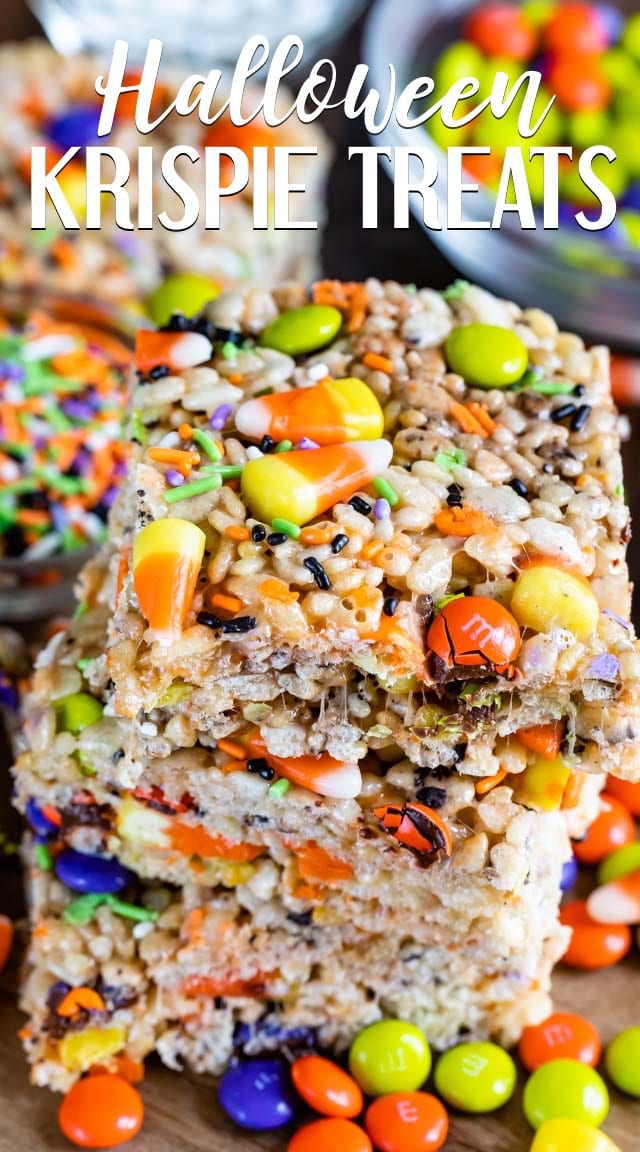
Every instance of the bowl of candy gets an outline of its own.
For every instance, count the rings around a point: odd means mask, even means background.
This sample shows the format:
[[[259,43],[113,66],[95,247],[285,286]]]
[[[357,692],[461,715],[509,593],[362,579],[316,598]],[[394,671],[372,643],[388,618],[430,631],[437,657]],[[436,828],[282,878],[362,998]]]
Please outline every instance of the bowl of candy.
[[[565,3],[560,0],[524,0],[523,4],[470,0],[406,0],[401,17],[395,0],[378,0],[371,14],[365,35],[365,53],[373,86],[387,91],[389,59],[397,70],[399,88],[416,76],[432,76],[435,86],[429,105],[465,76],[479,80],[478,102],[490,95],[497,72],[506,73],[511,85],[527,70],[541,73],[541,90],[534,107],[542,112],[552,95],[556,100],[535,136],[525,141],[518,133],[518,113],[522,105],[522,91],[504,117],[497,119],[488,107],[464,128],[448,129],[437,114],[416,128],[400,128],[394,119],[374,143],[432,150],[438,159],[437,192],[440,230],[430,229],[430,236],[462,273],[498,293],[537,304],[552,312],[562,325],[630,351],[640,348],[640,201],[640,9],[632,0],[609,3]],[[522,149],[535,223],[523,225],[515,211],[504,212],[499,228],[490,228],[507,147]],[[613,223],[599,231],[584,230],[577,217],[598,220],[601,202],[582,180],[579,166],[582,155],[595,145],[614,149],[615,161],[599,155],[592,163],[593,172],[611,191],[618,207]],[[488,153],[465,156],[463,179],[478,190],[464,195],[465,227],[448,225],[446,149],[452,147],[488,148]],[[543,201],[553,195],[541,156],[530,158],[529,147],[572,148],[572,156],[558,157],[558,227],[544,226]],[[410,176],[419,182],[423,166],[416,156]],[[458,119],[470,111],[471,101],[456,109]],[[424,218],[417,196],[412,205],[420,221]]]
[[[0,619],[18,622],[50,616],[65,610],[72,601],[72,586],[79,570],[106,535],[106,519],[125,466],[122,432],[128,390],[132,332],[129,319],[99,302],[25,290],[0,290]]]

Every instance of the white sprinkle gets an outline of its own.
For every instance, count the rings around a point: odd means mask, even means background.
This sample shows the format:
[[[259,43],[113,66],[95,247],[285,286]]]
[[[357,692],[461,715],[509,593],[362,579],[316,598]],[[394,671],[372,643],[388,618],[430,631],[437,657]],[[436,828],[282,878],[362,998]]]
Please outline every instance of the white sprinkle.
[[[159,442],[157,446],[163,448],[175,448],[181,443],[180,437],[177,431],[171,431],[164,436]]]
[[[59,534],[55,533],[49,533],[41,538],[23,552],[22,560],[37,560],[53,554],[57,550],[60,539]]]
[[[3,389],[3,399],[7,402],[18,404],[24,400],[24,395],[22,389],[19,385],[10,382],[6,384]]]
[[[260,458],[264,455],[261,451],[257,446],[249,446],[246,451],[248,459],[253,460]]]
[[[103,715],[114,717],[115,716],[114,705],[108,702],[103,709]]]
[[[74,337],[56,334],[42,337],[28,343],[23,347],[21,355],[24,361],[37,361],[50,358],[57,355],[72,351],[76,348],[77,343]]]
[[[148,721],[146,721],[140,725],[140,733],[146,736],[153,737],[157,736],[158,730],[157,725],[152,723]]]
[[[325,363],[320,362],[308,367],[307,374],[310,380],[318,381],[330,374],[328,367]]]
[[[18,464],[14,461],[8,458],[0,467],[0,480],[5,483],[11,482],[19,476],[20,472]]]
[[[147,935],[154,930],[155,926],[154,922],[150,921],[143,921],[135,924],[132,930],[132,936],[137,940],[143,939]]]

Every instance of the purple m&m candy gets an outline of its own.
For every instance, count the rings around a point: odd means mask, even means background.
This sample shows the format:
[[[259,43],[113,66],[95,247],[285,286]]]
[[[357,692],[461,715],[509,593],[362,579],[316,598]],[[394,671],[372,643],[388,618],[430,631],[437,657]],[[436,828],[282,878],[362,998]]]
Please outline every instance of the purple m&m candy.
[[[612,4],[603,3],[595,5],[595,9],[600,24],[604,31],[608,45],[612,45],[618,42],[625,25],[625,18],[622,12]]]
[[[573,854],[570,859],[563,864],[560,885],[562,893],[571,890],[576,884],[578,873],[578,866],[576,858]]]
[[[640,181],[632,181],[627,188],[622,203],[623,208],[635,211],[640,211]]]
[[[49,840],[58,834],[58,826],[44,814],[40,806],[32,797],[27,803],[25,814],[31,827],[38,837],[42,836],[44,839]]]
[[[296,1105],[288,1068],[279,1059],[256,1059],[235,1064],[224,1074],[219,1086],[219,1102],[226,1115],[241,1127],[257,1131],[264,1131],[281,1127],[289,1123],[294,1115]]]
[[[72,849],[65,849],[56,860],[55,869],[59,880],[72,890],[81,892],[110,894],[121,891],[137,878],[115,858],[109,858],[85,854]]]
[[[99,144],[98,130],[101,108],[97,105],[81,105],[60,114],[51,120],[47,126],[46,133],[50,141],[65,153],[69,148],[77,146],[83,148],[87,146]]]

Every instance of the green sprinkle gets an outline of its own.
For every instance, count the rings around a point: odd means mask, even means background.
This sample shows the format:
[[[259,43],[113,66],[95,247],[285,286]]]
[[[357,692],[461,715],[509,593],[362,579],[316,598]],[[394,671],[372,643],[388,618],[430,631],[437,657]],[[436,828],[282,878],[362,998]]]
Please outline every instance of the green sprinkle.
[[[99,907],[107,902],[107,898],[106,894],[88,893],[77,898],[67,905],[63,913],[63,918],[67,923],[77,925],[86,925],[91,921],[96,911]]]
[[[189,697],[192,690],[191,686],[181,682],[177,682],[169,686],[169,687],[155,702],[155,707],[167,707],[181,702]]]
[[[268,794],[277,798],[282,797],[288,792],[291,786],[290,781],[284,778],[280,778],[271,785],[268,790]]]
[[[2,496],[17,495],[35,491],[39,486],[36,481],[27,477],[25,477],[2,486]]]
[[[272,520],[272,527],[275,532],[281,532],[294,539],[300,537],[301,533],[300,527],[285,519],[281,518],[276,518]]]
[[[76,620],[81,618],[87,613],[88,609],[88,605],[86,601],[82,601],[78,603],[78,604],[73,614],[72,619]]]
[[[142,421],[139,410],[133,410],[131,414],[129,432],[131,439],[143,445],[147,443],[148,439],[148,433]]]
[[[387,480],[382,477],[375,477],[372,483],[379,496],[387,500],[389,504],[393,507],[399,503],[400,497],[396,490]]]
[[[30,445],[21,442],[1,441],[0,446],[2,450],[13,455],[23,459],[30,453]],[[4,487],[2,491],[6,491],[6,487]]]
[[[221,351],[222,357],[227,360],[233,360],[237,359],[238,349],[234,343],[230,341],[226,341],[222,344]]]
[[[222,454],[213,439],[206,433],[200,429],[194,428],[192,432],[192,438],[202,449],[211,461],[219,462],[222,458]]]
[[[42,412],[54,430],[58,432],[65,432],[73,428],[73,424],[61,409],[53,407],[49,407]]]
[[[107,895],[105,902],[107,905],[115,914],[127,919],[133,920],[139,922],[152,922],[157,920],[159,913],[150,909],[128,903],[119,899],[113,895]]]
[[[53,866],[53,862],[51,854],[48,848],[45,844],[39,843],[35,845],[35,857],[36,863],[39,869],[44,872],[48,872],[52,870]]]
[[[376,724],[367,730],[367,736],[377,739],[382,739],[392,734],[392,729],[383,724]]]
[[[458,448],[453,448],[446,451],[437,453],[434,459],[434,463],[443,470],[449,472],[455,467],[460,466],[462,467],[466,466],[466,456],[463,450]]]
[[[450,594],[444,597],[440,600],[434,603],[434,608],[436,612],[440,612],[448,603],[464,597],[465,593],[459,593],[457,594]]]
[[[88,667],[92,662],[91,658],[87,657],[81,657],[76,663],[76,667],[83,673]]]
[[[463,279],[456,279],[453,283],[444,290],[441,294],[445,300],[449,302],[457,300],[462,297],[469,286],[469,282]]]
[[[274,388],[270,386],[258,391],[253,395],[257,398],[264,396],[274,394]]]
[[[66,496],[70,496],[78,494],[87,494],[91,488],[90,481],[83,477],[74,477],[63,475],[52,468],[44,466],[33,469],[34,475],[47,484],[49,488]]]
[[[219,473],[215,475],[208,475],[194,481],[182,485],[176,488],[167,489],[164,494],[164,500],[168,503],[174,503],[197,496],[216,489],[221,486],[221,479]]]
[[[97,775],[97,771],[88,757],[83,751],[76,749],[72,754],[72,758],[76,761],[81,775],[85,777],[94,777]]]
[[[290,451],[293,449],[293,445],[292,441],[288,440],[283,440],[277,445],[275,449],[275,453],[285,453]]]
[[[61,535],[61,548],[63,552],[74,552],[87,547],[87,540],[77,532],[73,528],[68,526],[63,531]]]
[[[546,378],[540,374],[539,370],[533,369],[525,373],[525,374],[516,386],[516,391],[525,390],[532,391],[539,394],[548,396],[568,394],[572,393],[575,386],[573,382],[562,379],[550,379]]]
[[[200,471],[204,472],[208,475],[213,475],[225,479],[236,478],[240,476],[244,470],[242,465],[224,465],[210,464],[203,467]],[[187,486],[185,485],[178,490],[184,491]]]
[[[417,287],[415,283],[409,283],[404,286],[406,293],[410,295],[415,295],[417,291]]]
[[[624,498],[624,486],[622,483],[618,483],[614,489],[614,494],[616,497],[620,497]]]

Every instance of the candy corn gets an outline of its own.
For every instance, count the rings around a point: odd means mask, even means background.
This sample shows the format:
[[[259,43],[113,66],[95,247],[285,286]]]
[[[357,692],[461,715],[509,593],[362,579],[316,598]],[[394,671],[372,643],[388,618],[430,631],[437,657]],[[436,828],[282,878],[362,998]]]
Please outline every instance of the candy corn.
[[[592,918],[600,923],[633,924],[640,924],[640,871],[636,871],[595,889],[590,895],[587,901],[588,912]]]
[[[276,518],[285,519],[299,526],[304,525],[337,502],[348,500],[360,488],[366,485],[389,465],[392,455],[392,445],[386,440],[373,440],[351,445],[328,446],[314,450],[302,450],[274,455],[267,455],[247,462],[243,472],[241,483],[243,495],[254,516],[269,524]]]
[[[204,553],[205,536],[201,529],[187,521],[175,518],[158,520],[145,526],[135,539],[133,549],[133,580],[140,607],[157,639],[168,642],[180,635],[192,600]]]
[[[257,441],[266,435],[279,442],[286,439],[296,442],[306,435],[320,445],[340,444],[347,441],[376,439],[382,436],[384,424],[382,409],[375,395],[364,382],[355,377],[336,380],[327,380],[309,388],[295,389],[250,400],[240,406],[235,417],[237,431]]]
[[[571,775],[571,770],[559,756],[554,760],[549,760],[541,756],[536,756],[535,760],[516,778],[515,797],[518,803],[543,811],[552,811],[560,808],[565,790]]]
[[[282,777],[297,785],[322,796],[339,799],[354,799],[360,792],[362,785],[361,771],[357,764],[338,761],[325,752],[318,756],[306,755],[299,757],[280,757],[272,755],[266,747],[257,730],[249,739],[249,747],[254,756],[266,759],[268,764]]]
[[[152,331],[140,328],[136,334],[135,358],[137,371],[147,376],[155,367],[166,366],[172,371],[179,372],[210,360],[212,353],[212,344],[203,334],[196,332]]]

